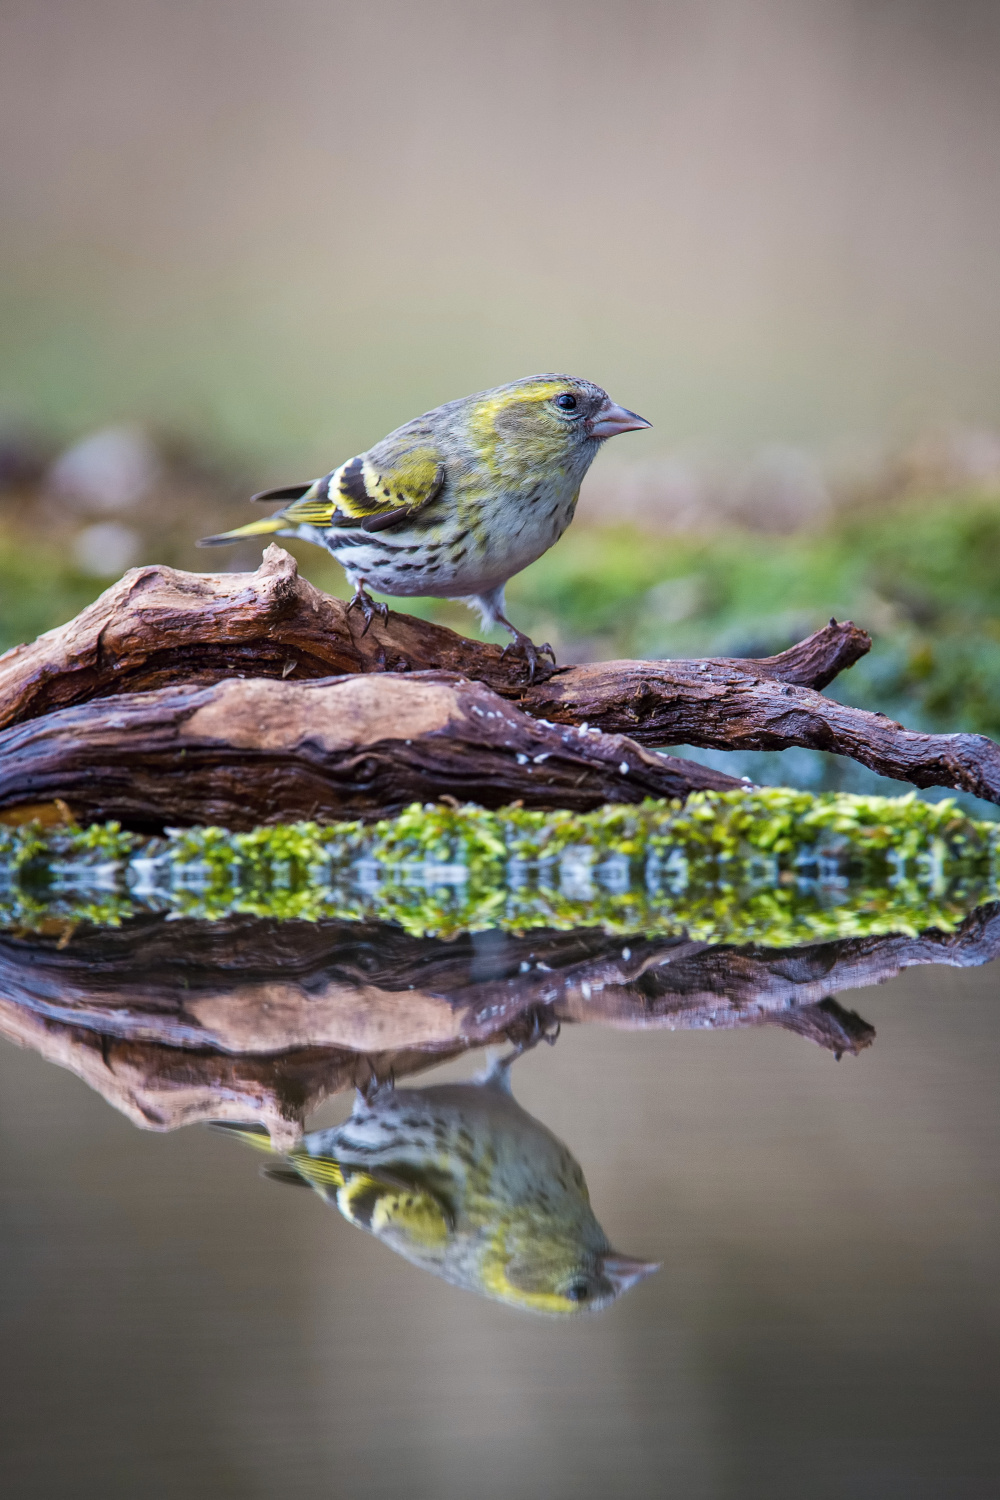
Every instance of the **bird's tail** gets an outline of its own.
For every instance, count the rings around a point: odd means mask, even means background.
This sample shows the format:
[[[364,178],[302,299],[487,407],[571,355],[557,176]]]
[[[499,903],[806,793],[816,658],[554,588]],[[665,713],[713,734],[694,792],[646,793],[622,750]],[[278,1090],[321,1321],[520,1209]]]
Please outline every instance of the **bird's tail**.
[[[225,1121],[210,1121],[211,1128],[236,1136],[252,1147],[269,1155],[274,1153],[268,1130],[264,1126],[254,1123],[240,1123]]]
[[[214,536],[201,539],[196,543],[200,547],[227,545],[248,538],[270,535],[288,529],[288,522],[279,515],[275,515]]]
[[[211,1127],[237,1137],[253,1148],[277,1159],[262,1167],[263,1174],[272,1180],[293,1185],[312,1187],[323,1193],[340,1188],[345,1182],[345,1171],[335,1159],[327,1157],[313,1157],[301,1147],[295,1147],[285,1155],[275,1153],[267,1128],[255,1123],[246,1124],[222,1121],[211,1121]],[[363,1174],[355,1174],[360,1182],[370,1183],[371,1179]]]

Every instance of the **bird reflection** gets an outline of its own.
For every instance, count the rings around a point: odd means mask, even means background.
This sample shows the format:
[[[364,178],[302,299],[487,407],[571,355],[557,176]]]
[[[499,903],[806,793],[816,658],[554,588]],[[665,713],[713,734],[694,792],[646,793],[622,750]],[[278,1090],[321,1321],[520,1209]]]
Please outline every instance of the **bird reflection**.
[[[496,1060],[485,1074],[468,1083],[406,1090],[384,1085],[357,1096],[351,1117],[339,1127],[307,1134],[288,1154],[276,1156],[263,1171],[279,1182],[311,1187],[348,1219],[415,1264],[456,1285],[517,1308],[558,1315],[601,1309],[659,1266],[614,1252],[593,1212],[581,1168],[562,1142],[515,1101],[510,1090],[510,1069],[521,1049]],[[219,1124],[251,1144],[270,1153],[270,1139],[263,1127]]]

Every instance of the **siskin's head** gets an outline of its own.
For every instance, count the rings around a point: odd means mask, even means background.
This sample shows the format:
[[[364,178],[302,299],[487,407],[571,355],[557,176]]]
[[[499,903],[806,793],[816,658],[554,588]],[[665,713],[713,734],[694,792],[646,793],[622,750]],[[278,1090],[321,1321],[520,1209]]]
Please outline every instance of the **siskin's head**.
[[[469,435],[483,459],[510,477],[532,472],[543,466],[567,467],[585,472],[601,443],[614,435],[651,426],[649,422],[613,402],[603,389],[587,380],[563,375],[547,374],[523,379],[467,399]]]
[[[581,1246],[557,1240],[546,1241],[543,1233],[505,1266],[502,1284],[491,1284],[488,1276],[486,1290],[494,1297],[527,1310],[556,1315],[570,1315],[605,1308],[631,1287],[660,1268],[658,1263],[642,1261],[610,1250],[581,1253]]]

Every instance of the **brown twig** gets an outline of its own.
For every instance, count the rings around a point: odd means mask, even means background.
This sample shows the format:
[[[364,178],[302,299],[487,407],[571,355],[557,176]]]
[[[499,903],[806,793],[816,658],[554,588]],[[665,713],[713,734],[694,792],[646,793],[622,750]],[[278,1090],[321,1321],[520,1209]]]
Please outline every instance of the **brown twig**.
[[[68,624],[0,657],[0,728],[99,697],[154,690],[179,683],[208,683],[240,675],[302,680],[352,673],[438,670],[458,673],[486,684],[504,697],[520,699],[526,686],[523,663],[497,646],[470,641],[445,628],[394,612],[365,631],[360,614],[299,578],[294,558],[272,543],[256,573],[203,575],[155,566],[133,569]],[[870,639],[853,624],[830,625],[782,654],[758,661],[720,663],[734,670],[820,688],[870,649]],[[673,663],[621,662],[606,665],[606,672],[624,674],[632,688],[646,676],[659,683]],[[571,667],[556,674],[572,682],[580,669]],[[539,678],[550,678],[557,670],[542,663]]]
[[[256,574],[193,575],[155,566],[134,570],[68,625],[0,657],[0,725],[16,726],[63,708],[182,686],[185,692],[240,677],[282,680],[293,687],[317,678],[377,673],[382,683],[421,671],[455,674],[480,682],[533,717],[569,727],[582,724],[650,746],[685,743],[725,749],[781,749],[800,745],[848,756],[887,776],[921,786],[942,785],[1000,802],[1000,748],[983,735],[918,735],[887,719],[827,699],[818,690],[867,651],[871,640],[852,623],[830,625],[778,656],[756,660],[624,661],[543,670],[539,681],[526,684],[523,664],[494,646],[471,642],[445,629],[394,612],[365,633],[359,616],[299,578],[293,558],[272,544]],[[424,796],[456,790],[409,771],[400,759],[400,776]],[[566,806],[593,806],[583,781],[580,797]],[[691,769],[688,785],[723,785],[701,779]],[[134,697],[127,708],[131,725],[139,712]],[[381,750],[374,746],[372,770],[376,774]],[[96,733],[93,713],[80,722]],[[68,790],[47,778],[53,795]],[[107,723],[118,722],[109,706]]]
[[[492,807],[520,799],[527,807],[589,809],[607,802],[637,802],[646,797],[682,798],[698,788],[732,789],[743,783],[694,763],[652,753],[622,736],[542,724],[486,688],[451,673],[334,677],[306,683],[248,678],[125,695],[55,711],[0,732],[0,809],[43,803],[59,795],[84,822],[115,818],[138,830],[178,824],[218,824],[237,829],[304,818],[327,821],[392,812],[416,800],[434,800],[442,794]]]
[[[756,663],[700,662],[644,663],[645,672],[634,681],[621,669],[632,664],[606,663],[574,668],[526,691],[521,706],[548,720],[568,724],[585,720],[609,732],[624,733],[645,745],[684,744],[735,750],[780,750],[797,745],[847,756],[885,776],[924,787],[941,786],[963,790],[990,801],[1000,802],[1000,745],[980,734],[928,734],[909,731],[885,716],[844,705],[813,690],[746,670]]]
[[[143,917],[110,931],[81,927],[66,944],[55,934],[3,935],[0,945],[0,1033],[71,1069],[141,1126],[164,1130],[204,1118],[260,1118],[285,1139],[325,1096],[377,1077],[415,1073],[463,1050],[497,1041],[532,1010],[561,1021],[625,1028],[727,1029],[776,1023],[837,1052],[857,1052],[872,1042],[872,1027],[829,1000],[830,992],[875,984],[915,964],[979,965],[1000,954],[1000,904],[977,908],[956,931],[846,939],[788,950],[718,947],[674,938],[620,939],[598,931],[466,934],[449,943],[367,923],[264,922],[237,915],[215,923]]]

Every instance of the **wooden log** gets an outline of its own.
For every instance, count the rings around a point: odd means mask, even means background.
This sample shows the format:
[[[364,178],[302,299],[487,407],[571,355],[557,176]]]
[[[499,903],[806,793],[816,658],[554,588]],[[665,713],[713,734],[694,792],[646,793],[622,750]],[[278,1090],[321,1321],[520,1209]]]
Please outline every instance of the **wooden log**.
[[[133,1041],[73,1024],[51,1021],[0,995],[0,1037],[36,1053],[49,1062],[71,1071],[140,1128],[163,1132],[206,1121],[256,1121],[267,1126],[276,1149],[288,1149],[301,1134],[309,1114],[331,1095],[391,1079],[399,1081],[437,1066],[468,1049],[464,1042],[451,1049],[419,1048],[400,1052],[362,1053],[323,1047],[297,1049],[280,1055],[232,1055],[208,1048],[197,1050],[147,1041]],[[873,1030],[857,1016],[829,1001],[733,1024],[776,1024],[796,1032],[837,1054],[858,1051],[870,1042]],[[517,1028],[513,1021],[507,1030],[489,1040],[503,1044]]]
[[[231,1056],[208,1048],[200,1050],[122,1039],[81,1026],[50,1021],[0,995],[0,1037],[35,1052],[49,1062],[70,1070],[140,1128],[163,1131],[210,1120],[259,1121],[267,1125],[276,1149],[288,1148],[300,1136],[306,1116],[332,1094],[424,1070],[446,1060],[449,1053],[387,1053],[374,1058],[335,1048],[304,1048],[276,1056]]]
[[[756,946],[711,945],[678,937],[620,938],[597,928],[512,934],[496,930],[441,940],[374,923],[274,921],[234,915],[214,923],[146,916],[111,928],[0,935],[0,994],[47,1021],[77,1026],[119,1040],[241,1056],[277,1056],[313,1048],[339,1048],[362,1056],[423,1050],[434,1053],[490,1044],[528,1014],[546,1011],[553,1018],[625,1029],[725,1029],[819,1003],[833,993],[875,985],[917,965],[979,966],[1000,956],[1000,902],[975,909],[955,930],[849,938],[779,950]]]
[[[360,614],[299,578],[294,558],[274,543],[266,549],[261,567],[253,574],[193,574],[155,565],[132,570],[69,623],[0,656],[0,728],[99,697],[153,690],[183,682],[208,683],[240,675],[302,680],[351,673],[434,670],[454,672],[482,682],[504,697],[520,701],[526,688],[524,662],[496,646],[470,641],[445,628],[393,612],[366,630]],[[737,672],[820,688],[870,649],[870,638],[852,624],[830,625],[782,654],[757,661],[719,663]],[[606,680],[623,679],[615,697],[630,703],[647,677],[660,696],[669,681],[669,663],[622,662],[606,664]],[[539,664],[540,679],[557,675],[571,683],[580,669]]]
[[[521,698],[521,707],[552,722],[569,724],[585,721],[647,745],[686,744],[733,750],[781,750],[797,745],[847,756],[884,776],[923,787],[942,786],[964,791],[992,802],[1000,802],[1000,746],[986,736],[972,733],[930,734],[910,731],[884,715],[846,706],[813,690],[745,670],[751,663],[705,662],[644,663],[642,676],[620,672],[626,663],[602,663],[575,668],[528,689]]]
[[[523,662],[493,646],[472,642],[440,627],[393,613],[365,633],[360,615],[299,579],[293,558],[272,544],[255,574],[194,575],[155,566],[133,570],[72,622],[0,657],[0,725],[14,726],[60,708],[177,685],[208,685],[241,676],[301,682],[334,675],[442,671],[480,681],[533,717],[567,725],[586,724],[648,746],[685,743],[724,749],[769,750],[803,746],[845,755],[888,777],[923,786],[942,785],[1000,802],[1000,747],[982,734],[918,735],[884,717],[833,702],[818,691],[869,649],[871,639],[851,623],[832,624],[780,655],[758,660],[624,661],[544,669],[534,684],[525,682]]]
[[[117,820],[139,830],[191,824],[218,824],[234,829],[305,819],[332,821],[383,814],[444,795],[493,807],[519,800],[529,807],[587,810],[608,802],[637,802],[646,797],[685,797],[692,789],[737,789],[743,783],[693,763],[652,753],[622,736],[545,725],[477,683],[446,673],[329,678],[308,682],[237,678],[202,686],[180,686],[89,702],[50,713],[0,732],[0,810],[62,799],[81,821]]]
[[[139,1126],[161,1130],[209,1118],[262,1119],[281,1142],[293,1137],[309,1111],[330,1094],[378,1078],[411,1074],[460,1052],[524,1033],[532,1018],[633,1029],[730,1029],[773,1024],[795,1031],[836,1053],[861,1051],[875,1037],[870,1025],[830,1000],[831,992],[876,984],[915,964],[980,965],[1000,955],[1000,903],[978,908],[954,932],[855,938],[786,950],[706,945],[675,938],[632,939],[628,943],[599,931],[464,934],[450,943],[372,924],[275,922],[236,916],[214,923],[144,917],[111,930],[82,929],[0,937],[0,1034],[77,1073]]]

